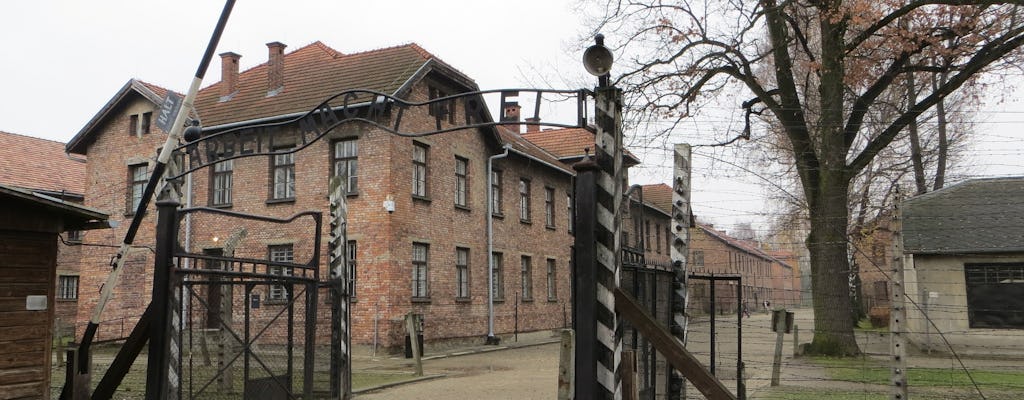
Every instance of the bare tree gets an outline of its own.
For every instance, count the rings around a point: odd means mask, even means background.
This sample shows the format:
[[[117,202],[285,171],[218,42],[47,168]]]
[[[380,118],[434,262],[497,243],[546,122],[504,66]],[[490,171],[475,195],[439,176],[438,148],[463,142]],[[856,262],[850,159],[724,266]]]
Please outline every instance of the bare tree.
[[[784,133],[811,222],[807,243],[811,259],[815,332],[810,351],[824,354],[847,355],[859,353],[850,316],[847,239],[851,182],[915,120],[961,87],[980,78],[984,72],[1018,62],[1024,39],[1020,0],[773,0],[637,1],[606,0],[602,14],[595,17],[595,30],[605,33],[628,64],[615,80],[627,93],[626,104],[634,120],[666,119],[673,122],[651,135],[671,135],[674,124],[709,111],[702,107],[733,102],[744,108],[747,122],[742,132],[728,132],[725,140],[738,134],[749,138],[758,124],[776,124]],[[946,75],[931,86],[921,85],[914,104],[895,108],[889,100],[906,88],[901,84],[908,75],[927,71]],[[878,129],[866,129],[869,117],[886,108],[894,111],[894,118],[880,122]],[[947,62],[927,63],[938,56]]]

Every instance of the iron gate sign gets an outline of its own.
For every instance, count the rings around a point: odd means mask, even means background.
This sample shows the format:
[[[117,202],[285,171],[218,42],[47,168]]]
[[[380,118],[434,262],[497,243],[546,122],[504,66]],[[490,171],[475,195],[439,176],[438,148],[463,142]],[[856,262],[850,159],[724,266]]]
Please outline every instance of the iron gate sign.
[[[230,129],[181,145],[175,149],[189,154],[189,165],[177,175],[167,177],[174,179],[196,170],[222,161],[252,156],[294,153],[312,144],[343,123],[364,122],[396,135],[406,137],[421,137],[459,130],[507,125],[539,125],[569,128],[586,127],[586,98],[593,93],[586,90],[509,89],[467,92],[423,102],[411,102],[383,93],[370,90],[356,89],[341,92],[330,97],[305,114],[282,122],[250,125]],[[509,98],[533,94],[535,107],[532,119],[526,122],[505,120],[493,121],[489,118],[482,95],[501,93],[502,108],[513,103]],[[576,100],[576,116],[572,123],[540,122],[540,106],[542,102],[556,102],[544,97],[546,95]],[[409,110],[426,108],[434,118],[434,130],[425,131],[402,119]],[[457,122],[452,114],[465,116]],[[297,123],[298,129],[287,129]],[[449,122],[445,128],[442,122]]]

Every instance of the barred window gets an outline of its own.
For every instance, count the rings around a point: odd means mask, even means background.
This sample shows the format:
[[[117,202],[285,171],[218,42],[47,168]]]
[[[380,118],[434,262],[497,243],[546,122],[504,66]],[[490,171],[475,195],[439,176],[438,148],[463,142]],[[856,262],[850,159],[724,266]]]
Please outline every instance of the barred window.
[[[62,275],[58,277],[57,299],[64,300],[78,300],[78,291],[79,277],[74,275]]]
[[[268,246],[269,260],[272,262],[281,263],[285,262],[289,263],[294,262],[294,252],[292,244],[286,245],[276,245]],[[279,301],[288,300],[288,291],[284,285],[269,285],[268,300],[275,300]],[[271,266],[268,273],[275,275],[291,276],[293,272],[291,267]]]
[[[530,181],[524,178],[519,180],[519,192],[520,196],[519,207],[519,214],[521,222],[529,222],[531,217],[530,212]]]
[[[492,275],[491,280],[493,296],[495,300],[499,301],[504,299],[503,280],[503,254],[495,252],[496,253],[492,253]]]
[[[554,189],[549,187],[544,187],[545,197],[545,226],[548,228],[555,228],[555,222]]]

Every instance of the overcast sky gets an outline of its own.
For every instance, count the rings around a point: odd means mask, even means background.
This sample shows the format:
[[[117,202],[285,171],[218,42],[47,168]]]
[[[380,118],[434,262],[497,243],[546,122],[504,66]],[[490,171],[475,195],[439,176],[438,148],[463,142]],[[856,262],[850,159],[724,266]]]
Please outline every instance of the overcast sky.
[[[136,0],[55,1],[9,1],[0,6],[0,35],[4,40],[0,64],[0,130],[65,142],[75,135],[129,78],[136,78],[182,92],[186,91],[224,2],[211,0],[140,1]],[[216,53],[231,51],[241,54],[242,71],[266,61],[268,42],[281,41],[290,51],[318,40],[345,54],[415,42],[475,80],[481,89],[528,87],[569,88],[565,82],[590,82],[579,61],[583,49],[576,39],[587,34],[582,13],[575,11],[571,0],[465,1],[268,1],[238,0]],[[1024,175],[1024,106],[1019,95],[1010,95],[1015,102],[993,105],[978,115],[980,137],[976,151],[979,175]],[[694,212],[722,225],[761,219],[765,205],[757,176],[740,176],[725,180],[711,175],[714,165],[695,155]],[[640,154],[649,168],[638,169],[632,176],[637,183],[669,182],[672,171],[662,157],[668,148]],[[702,144],[701,129],[690,128],[676,140]],[[213,60],[203,86],[219,81],[219,59]]]

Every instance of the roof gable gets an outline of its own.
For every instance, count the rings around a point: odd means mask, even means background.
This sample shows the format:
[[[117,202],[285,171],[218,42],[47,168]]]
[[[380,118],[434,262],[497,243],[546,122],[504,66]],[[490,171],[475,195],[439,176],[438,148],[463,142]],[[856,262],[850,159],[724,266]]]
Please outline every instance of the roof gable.
[[[1024,252],[1024,177],[980,179],[967,181],[906,200],[903,204],[903,231],[904,251],[908,253],[923,254]]]
[[[169,91],[168,89],[133,78],[124,84],[115,94],[86,124],[67,144],[65,148],[66,153],[86,154],[86,148],[93,138],[94,130],[110,116],[112,112],[130,96],[136,94],[157,105],[161,104]]]
[[[644,203],[654,206],[666,214],[671,214],[672,210],[672,199],[673,195],[671,187],[663,183],[658,184],[642,185],[644,199]]]
[[[64,151],[64,143],[4,132],[0,132],[0,184],[8,186],[55,193],[65,192],[80,197],[84,192],[86,167],[84,163],[74,161],[68,158]]]

